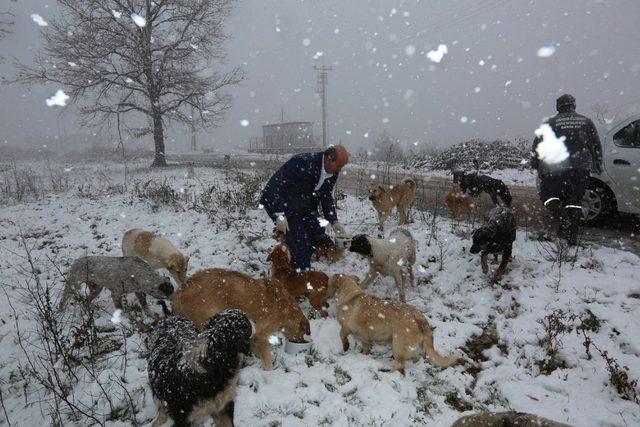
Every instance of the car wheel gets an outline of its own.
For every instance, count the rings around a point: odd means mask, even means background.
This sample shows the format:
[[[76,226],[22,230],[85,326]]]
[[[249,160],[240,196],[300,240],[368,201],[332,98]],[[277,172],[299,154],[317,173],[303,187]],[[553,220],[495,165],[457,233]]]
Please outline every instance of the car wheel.
[[[587,225],[592,225],[598,223],[615,211],[615,198],[609,188],[605,185],[596,181],[591,181],[582,199],[583,217],[582,222]]]

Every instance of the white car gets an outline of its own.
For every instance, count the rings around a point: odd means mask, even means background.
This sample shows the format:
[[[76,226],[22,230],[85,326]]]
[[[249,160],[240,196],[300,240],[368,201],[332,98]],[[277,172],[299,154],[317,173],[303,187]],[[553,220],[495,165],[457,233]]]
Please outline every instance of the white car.
[[[626,213],[640,215],[640,115],[636,115],[618,122],[603,129],[599,129],[602,146],[603,162],[603,173],[599,175],[592,175],[582,203],[586,223],[594,223],[606,216],[615,212]]]

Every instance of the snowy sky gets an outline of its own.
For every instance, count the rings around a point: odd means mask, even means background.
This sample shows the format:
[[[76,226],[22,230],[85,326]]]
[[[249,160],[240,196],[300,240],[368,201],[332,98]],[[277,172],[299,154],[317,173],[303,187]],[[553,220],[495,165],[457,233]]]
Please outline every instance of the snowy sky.
[[[220,127],[199,136],[202,145],[236,147],[245,144],[248,137],[260,135],[262,123],[279,121],[282,107],[286,121],[316,121],[315,132],[320,134],[320,107],[313,65],[331,65],[328,93],[330,141],[358,145],[370,141],[383,129],[409,143],[445,145],[471,138],[490,139],[519,136],[533,139],[533,133],[545,116],[553,114],[555,97],[566,92],[576,95],[579,111],[592,115],[590,106],[596,102],[622,108],[623,114],[640,105],[640,44],[632,41],[640,39],[640,2],[634,0],[417,0],[397,1],[291,0],[240,0],[229,22],[228,64],[243,64],[248,76],[241,86],[232,90],[235,106]],[[0,117],[3,133],[0,139],[18,143],[21,137],[58,134],[57,111],[44,102],[56,92],[56,87],[0,87]],[[1,2],[17,14],[15,32],[0,43],[0,54],[28,61],[39,46],[39,27],[29,15],[36,13],[45,19],[55,12],[56,2],[43,0],[21,0],[17,3]],[[176,127],[171,131],[174,147],[188,144],[188,132]],[[427,53],[442,44],[447,45],[447,52],[438,64],[428,59]],[[556,52],[546,59],[538,56],[539,48],[554,46]],[[76,126],[72,116],[65,117],[63,129],[72,133]],[[1,75],[12,75],[11,58],[0,66]],[[240,124],[248,119],[248,127]]]

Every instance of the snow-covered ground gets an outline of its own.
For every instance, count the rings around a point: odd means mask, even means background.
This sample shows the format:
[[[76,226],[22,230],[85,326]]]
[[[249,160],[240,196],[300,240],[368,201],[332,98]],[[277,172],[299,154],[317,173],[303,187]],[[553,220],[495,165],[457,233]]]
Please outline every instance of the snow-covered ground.
[[[465,364],[439,370],[423,360],[408,364],[406,375],[380,371],[393,365],[389,345],[377,345],[370,356],[362,355],[359,343],[343,354],[335,318],[318,319],[305,301],[302,308],[310,315],[314,348],[309,354],[285,355],[282,344],[272,346],[276,369],[267,373],[253,356],[241,373],[235,407],[236,426],[269,425],[299,426],[334,425],[420,425],[447,426],[470,410],[514,410],[533,413],[578,426],[640,425],[640,406],[621,397],[611,383],[604,359],[593,348],[591,361],[585,356],[584,338],[573,329],[560,336],[559,359],[566,365],[544,376],[538,367],[547,356],[539,341],[546,334],[540,321],[557,309],[583,317],[589,309],[601,325],[588,333],[594,343],[628,369],[629,380],[640,378],[640,258],[632,253],[595,246],[579,249],[575,263],[554,264],[548,254],[553,245],[536,241],[520,231],[514,246],[514,260],[499,286],[481,273],[479,257],[468,254],[471,224],[439,218],[434,221],[413,211],[414,222],[407,227],[418,241],[417,286],[407,289],[407,302],[425,312],[434,331],[436,349],[444,355],[463,349],[483,356],[478,369]],[[266,256],[275,242],[271,237],[272,224],[256,205],[245,213],[224,197],[239,200],[249,180],[229,171],[196,168],[194,177],[188,177],[185,169],[151,170],[140,168],[130,173],[127,192],[118,191],[123,178],[119,166],[82,165],[65,170],[73,184],[67,192],[49,195],[37,202],[5,203],[0,208],[0,283],[6,295],[0,296],[0,384],[5,412],[0,410],[0,425],[7,415],[12,425],[37,425],[50,422],[47,413],[54,398],[37,383],[25,381],[18,368],[27,362],[17,340],[16,327],[29,337],[27,350],[37,353],[32,304],[23,297],[28,265],[19,235],[24,234],[43,283],[54,283],[56,301],[62,284],[49,257],[64,271],[73,259],[88,254],[120,255],[120,239],[128,228],[139,227],[165,234],[180,250],[191,256],[190,273],[206,267],[225,267],[257,276],[270,274]],[[147,385],[145,335],[126,317],[106,337],[125,346],[100,358],[98,378],[83,374],[68,392],[69,399],[103,415],[107,425],[130,425],[131,413],[124,409],[133,406],[137,423],[149,426],[157,409]],[[375,233],[375,213],[369,202],[349,196],[339,202],[339,217],[351,233]],[[149,180],[172,187],[178,201],[173,207],[136,196]],[[367,262],[351,253],[334,265],[315,263],[314,268],[327,272],[365,275]],[[112,327],[113,303],[105,290],[95,302],[100,307],[97,323]],[[375,282],[368,291],[387,298],[398,297],[391,278]],[[210,214],[189,209],[210,186],[219,200],[210,201]],[[77,308],[70,308],[63,314],[72,327],[83,323]],[[475,338],[494,327],[497,334],[484,350]],[[102,396],[105,386],[112,402]],[[394,219],[387,223],[387,230],[393,229]],[[16,309],[17,320],[8,302]]]

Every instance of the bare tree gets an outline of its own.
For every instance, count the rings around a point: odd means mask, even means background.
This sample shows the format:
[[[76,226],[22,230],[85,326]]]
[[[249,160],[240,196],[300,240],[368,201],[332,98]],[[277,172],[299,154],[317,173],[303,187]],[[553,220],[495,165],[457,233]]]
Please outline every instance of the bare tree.
[[[146,125],[129,131],[138,137],[152,133],[155,146],[155,156],[152,166],[166,166],[164,132],[168,120],[191,123],[190,110],[192,106],[203,125],[214,126],[231,105],[231,97],[221,92],[224,88],[239,83],[244,77],[243,71],[237,67],[225,73],[214,72],[213,65],[219,65],[225,57],[224,43],[227,37],[224,31],[224,21],[231,12],[233,0],[58,0],[60,14],[43,27],[44,50],[36,54],[35,66],[17,64],[19,71],[17,81],[26,84],[37,82],[59,84],[67,91],[71,101],[78,103],[83,125],[102,125],[109,120],[124,114],[135,116],[134,121],[143,118]]]

